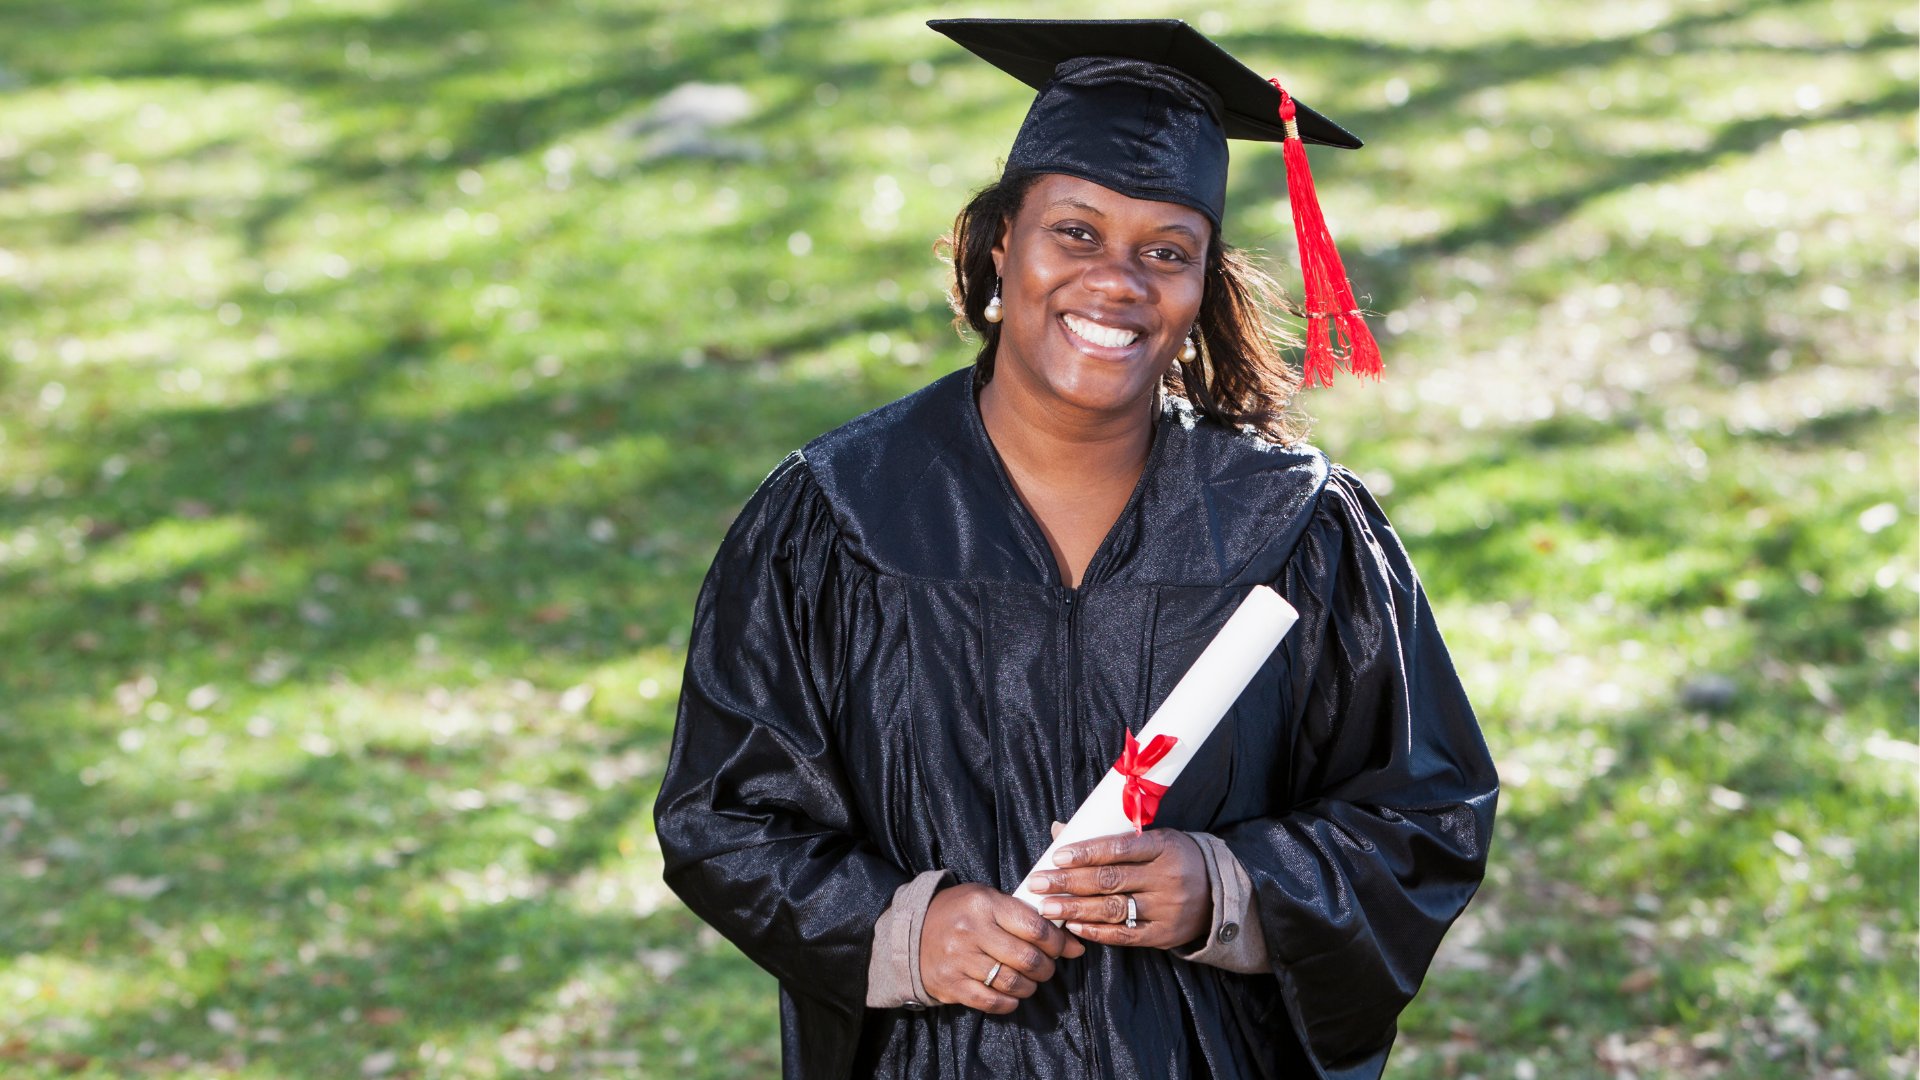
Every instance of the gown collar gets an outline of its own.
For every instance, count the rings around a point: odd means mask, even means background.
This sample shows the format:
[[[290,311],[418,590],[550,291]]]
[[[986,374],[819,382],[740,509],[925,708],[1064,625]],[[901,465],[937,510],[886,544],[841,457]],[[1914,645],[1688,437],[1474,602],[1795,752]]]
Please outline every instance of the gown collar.
[[[978,449],[997,479],[1004,498],[1011,508],[1011,516],[1033,558],[1045,567],[1050,585],[1067,588],[1055,557],[1036,516],[1019,496],[1004,461],[986,428],[978,399],[982,384],[975,378],[965,380],[966,388],[964,414],[970,440]],[[1081,586],[1096,585],[1102,580],[1113,561],[1112,552],[1128,530],[1129,517],[1137,514],[1163,449],[1169,441],[1162,433],[1167,425],[1163,402],[1156,400],[1156,415],[1150,426],[1148,454],[1141,473],[1120,513],[1100,542],[1082,574]]]
[[[841,544],[855,560],[882,574],[937,580],[1061,587],[1057,566],[1037,523],[1018,499],[979,416],[972,368],[968,366],[807,443],[801,454],[833,514]],[[1082,588],[1114,584],[1219,586],[1272,580],[1304,527],[1330,468],[1323,454],[1308,445],[1279,446],[1197,415],[1178,398],[1164,398],[1141,480],[1086,570]]]

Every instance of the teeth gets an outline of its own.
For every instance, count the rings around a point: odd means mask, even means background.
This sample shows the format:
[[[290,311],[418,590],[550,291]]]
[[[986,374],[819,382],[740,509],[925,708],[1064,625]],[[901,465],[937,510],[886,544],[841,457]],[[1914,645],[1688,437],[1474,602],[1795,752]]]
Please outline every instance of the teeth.
[[[1131,344],[1139,336],[1136,331],[1108,327],[1082,319],[1067,313],[1063,318],[1071,331],[1078,336],[1097,346],[1118,348]]]

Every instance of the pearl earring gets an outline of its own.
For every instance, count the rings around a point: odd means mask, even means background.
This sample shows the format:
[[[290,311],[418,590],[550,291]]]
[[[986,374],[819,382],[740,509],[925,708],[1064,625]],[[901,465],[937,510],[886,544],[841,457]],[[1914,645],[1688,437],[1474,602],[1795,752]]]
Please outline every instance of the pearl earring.
[[[1000,295],[1000,279],[997,275],[993,294],[985,307],[983,317],[989,324],[997,324],[1001,322],[1003,317],[1002,306]]]
[[[1198,356],[1198,346],[1195,334],[1190,334],[1184,343],[1178,358],[1185,363],[1192,363]]]

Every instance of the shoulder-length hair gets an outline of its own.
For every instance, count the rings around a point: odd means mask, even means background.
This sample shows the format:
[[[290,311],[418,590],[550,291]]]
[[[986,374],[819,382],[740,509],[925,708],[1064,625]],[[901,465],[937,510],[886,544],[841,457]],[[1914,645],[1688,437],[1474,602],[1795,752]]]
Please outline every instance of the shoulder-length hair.
[[[1222,241],[1215,229],[1209,243],[1198,323],[1202,346],[1195,361],[1175,361],[1163,378],[1164,389],[1189,401],[1197,413],[1234,428],[1247,427],[1270,441],[1287,445],[1305,438],[1306,422],[1290,407],[1302,384],[1301,375],[1287,363],[1282,350],[1299,342],[1275,317],[1275,312],[1299,313],[1272,278],[1241,252]],[[1040,173],[1014,173],[979,191],[960,212],[951,233],[939,245],[951,260],[955,276],[949,297],[957,328],[974,330],[982,343],[974,361],[981,384],[991,380],[1000,327],[983,316],[997,277],[991,253],[1004,224],[1015,216]]]

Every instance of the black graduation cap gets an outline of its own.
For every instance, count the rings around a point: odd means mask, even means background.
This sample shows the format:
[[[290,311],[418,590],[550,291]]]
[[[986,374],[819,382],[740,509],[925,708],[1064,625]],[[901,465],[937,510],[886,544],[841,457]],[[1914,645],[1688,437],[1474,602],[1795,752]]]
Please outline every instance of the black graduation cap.
[[[1008,170],[1068,172],[1130,194],[1193,205],[1218,223],[1225,207],[1226,138],[1282,142],[1288,133],[1279,115],[1281,91],[1186,23],[1178,19],[1090,20],[951,19],[930,21],[929,26],[1039,91],[1008,159]],[[1362,142],[1345,129],[1296,101],[1298,136],[1306,142],[1357,149]]]
[[[1276,81],[1262,78],[1181,20],[1073,20],[949,19],[927,24],[1038,91],[1006,160],[1007,174],[1045,172],[1072,174],[1136,198],[1179,203],[1202,211],[1218,228],[1224,214],[1229,137],[1283,143],[1306,288],[1309,348],[1305,366],[1307,382],[1330,382],[1334,364],[1377,375],[1380,361],[1323,222],[1305,159],[1304,142],[1352,149],[1363,144],[1350,132],[1293,99]]]

